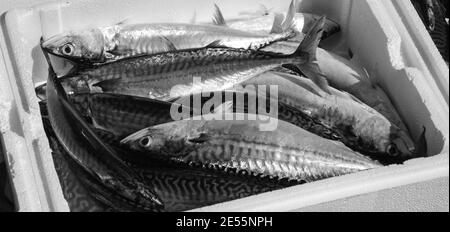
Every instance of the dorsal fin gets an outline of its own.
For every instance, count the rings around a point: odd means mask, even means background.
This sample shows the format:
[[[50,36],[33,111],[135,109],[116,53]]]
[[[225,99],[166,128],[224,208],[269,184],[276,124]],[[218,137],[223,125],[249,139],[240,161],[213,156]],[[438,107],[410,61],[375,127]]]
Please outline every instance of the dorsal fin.
[[[213,24],[215,25],[222,26],[226,26],[226,22],[220,9],[217,4],[214,4],[215,10],[213,18]]]
[[[294,23],[294,19],[296,12],[296,0],[292,0],[290,5],[286,16],[284,21],[282,25],[283,31],[285,31],[292,27],[293,27]]]
[[[221,41],[223,40],[216,40],[206,46],[204,47],[207,48],[227,48],[229,47],[225,46],[223,42]]]
[[[276,13],[274,17],[274,20],[270,34],[275,34],[282,33],[283,31],[283,27],[282,25],[284,17],[282,14],[278,13]]]

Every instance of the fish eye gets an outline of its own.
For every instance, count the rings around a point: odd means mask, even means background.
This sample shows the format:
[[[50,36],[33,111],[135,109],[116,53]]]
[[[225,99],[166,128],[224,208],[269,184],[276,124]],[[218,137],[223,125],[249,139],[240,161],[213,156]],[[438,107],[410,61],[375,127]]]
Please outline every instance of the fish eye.
[[[387,148],[386,152],[391,156],[398,156],[399,154],[399,150],[395,144],[390,144]]]
[[[68,44],[63,45],[61,49],[61,52],[65,55],[71,55],[74,51],[74,46],[70,43],[66,43]]]
[[[145,147],[149,147],[152,143],[152,138],[150,136],[146,136],[142,138],[139,141],[140,146]]]

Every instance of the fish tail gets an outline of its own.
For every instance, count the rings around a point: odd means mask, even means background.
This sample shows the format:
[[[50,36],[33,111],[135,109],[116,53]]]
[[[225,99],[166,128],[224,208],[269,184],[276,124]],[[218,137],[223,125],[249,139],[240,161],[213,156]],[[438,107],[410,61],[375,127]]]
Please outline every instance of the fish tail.
[[[305,37],[296,50],[292,55],[294,57],[302,57],[302,64],[296,64],[296,66],[300,72],[310,79],[324,91],[330,94],[329,86],[326,77],[322,72],[319,67],[317,63],[316,52],[322,36],[323,34],[323,28],[327,17],[323,16],[318,20],[314,24],[306,34]],[[304,58],[306,58],[306,63],[304,59]],[[286,68],[290,68],[287,65]],[[292,71],[297,71],[296,69]]]
[[[316,51],[321,39],[323,33],[323,29],[325,24],[326,18],[327,17],[323,16],[318,20],[316,21],[306,34],[305,37],[298,47],[294,53],[294,55],[300,56],[304,56],[306,53],[307,60],[310,62],[316,61]]]

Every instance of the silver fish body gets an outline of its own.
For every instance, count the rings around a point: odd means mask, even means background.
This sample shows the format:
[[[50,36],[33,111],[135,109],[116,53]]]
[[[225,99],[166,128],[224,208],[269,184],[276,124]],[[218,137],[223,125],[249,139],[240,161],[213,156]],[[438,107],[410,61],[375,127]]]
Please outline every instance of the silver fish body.
[[[289,106],[284,108],[292,109],[294,112],[284,112],[280,110],[280,117],[287,121],[292,121],[299,120],[295,113],[296,110],[300,113],[308,116],[320,125],[324,125],[329,131],[334,132],[331,137],[341,141],[350,147],[363,153],[383,155],[387,155],[391,157],[399,156],[412,157],[417,156],[414,152],[416,149],[414,142],[409,136],[407,131],[402,130],[380,113],[348,94],[344,93],[330,87],[332,94],[327,94],[307,79],[302,77],[278,72],[270,72],[251,79],[241,85],[278,85],[278,100],[281,104]],[[312,132],[323,136],[322,131],[323,127],[305,127],[300,124],[300,126]]]
[[[120,138],[122,138],[144,128],[173,121],[170,113],[172,109],[182,110],[183,107],[189,114],[186,116],[190,118],[192,110],[184,106],[173,103],[159,101],[150,99],[124,95],[120,95],[104,93],[95,93],[91,94],[78,94],[70,95],[69,99],[73,102],[75,107],[85,116],[91,119],[92,123],[95,128],[104,130],[109,132]]]
[[[299,69],[307,73],[307,77],[311,79],[323,89],[327,88],[326,81],[322,76],[317,66],[314,62],[316,50],[322,34],[325,17],[321,17],[308,32],[308,36],[304,39],[293,53],[288,55],[274,52],[265,52],[257,50],[229,48],[223,47],[222,40],[214,42],[205,48],[180,50],[138,57],[134,57],[104,64],[98,64],[89,69],[83,70],[75,74],[62,78],[62,84],[68,92],[99,91],[143,96],[162,100],[166,100],[201,91],[203,88],[212,91],[223,90],[252,77],[286,63],[293,64]]]
[[[160,23],[158,24],[145,24],[115,25],[110,27],[89,29],[81,31],[76,31],[54,36],[43,43],[44,48],[52,54],[80,62],[101,63],[116,61],[123,58],[130,57],[155,54],[168,51],[198,48],[202,48],[216,41],[220,40],[223,46],[246,49],[258,49],[276,41],[285,40],[293,36],[294,32],[290,30],[278,34],[260,35],[225,27],[210,25],[178,24]]]
[[[169,52],[146,56],[126,59],[111,63],[98,65],[94,68],[80,73],[76,76],[63,78],[64,85],[77,91],[81,82],[90,92],[93,86],[100,87],[103,92],[108,92],[147,97],[160,100],[168,100],[205,90],[212,91],[227,89],[234,85],[286,63],[293,64],[301,70],[307,71],[309,77],[322,88],[326,88],[326,84],[317,67],[313,62],[318,43],[322,34],[325,18],[323,17],[314,24],[308,33],[307,39],[303,40],[297,48],[294,53],[288,55],[284,54],[254,50],[217,47],[222,43],[218,42],[210,46],[200,49],[191,49]]]
[[[260,126],[265,122],[260,120],[205,120],[201,117],[188,120],[177,121],[144,129],[122,140],[123,144],[133,149],[150,152],[157,150],[160,154],[180,162],[198,163],[225,168],[230,170],[245,171],[251,174],[281,178],[310,181],[356,172],[381,166],[377,163],[351,150],[340,143],[319,137],[289,123],[278,121],[277,128],[272,131],[260,131]],[[233,117],[239,114],[227,115]]]
[[[168,100],[189,94],[201,92],[206,90],[211,91],[224,90],[260,74],[286,63],[307,63],[306,57],[294,57],[278,54],[247,50],[240,50],[225,48],[208,48],[203,50],[171,53],[166,53],[145,58],[122,61],[108,65],[113,67],[101,67],[93,71],[98,74],[90,75],[111,80],[98,82],[95,85],[101,88],[103,92],[126,94],[162,100]],[[105,68],[107,71],[113,71],[119,70],[119,73],[104,73]],[[88,81],[95,81],[91,77]],[[195,78],[199,78],[197,82]]]
[[[150,168],[147,167],[135,170],[146,180],[152,183],[156,192],[166,204],[164,206],[164,211],[172,212],[177,211],[184,211],[245,197],[278,189],[289,186],[278,183],[274,183],[275,181],[268,180],[242,175],[236,175],[218,172],[218,171],[213,172],[202,168],[182,168],[178,166],[168,167],[153,166]]]
[[[103,143],[97,140],[88,141],[89,128],[80,129],[77,116],[74,111],[70,111],[70,105],[64,97],[63,89],[57,84],[56,75],[50,68],[47,86],[47,103],[49,119],[56,136],[64,149],[71,158],[87,173],[98,183],[102,190],[123,206],[129,209],[140,210],[152,210],[161,206],[161,202],[157,198],[151,190],[136,179],[132,172],[115,156],[113,151],[109,150],[104,150]],[[111,198],[106,201],[110,202]]]
[[[369,106],[375,109],[386,117],[392,122],[406,132],[407,128],[396,109],[387,95],[378,85],[374,84],[366,71],[362,66],[355,64],[351,61],[332,52],[321,48],[318,48],[316,53],[317,63],[328,82],[334,88],[345,91],[356,97]],[[287,54],[295,50],[298,43],[294,42],[278,42],[262,49],[265,51],[276,51]]]
[[[148,185],[154,186],[154,190],[165,204],[163,211],[171,212],[178,211],[183,211],[223,202],[252,195],[274,190],[300,183],[301,182],[292,182],[272,180],[268,178],[260,178],[234,173],[224,173],[220,170],[200,166],[182,164],[165,160],[153,159],[147,155],[145,157],[132,151],[119,147],[120,142],[119,138],[104,131],[96,130],[96,132],[104,141],[118,149],[119,153],[126,160],[132,163],[134,169]]]

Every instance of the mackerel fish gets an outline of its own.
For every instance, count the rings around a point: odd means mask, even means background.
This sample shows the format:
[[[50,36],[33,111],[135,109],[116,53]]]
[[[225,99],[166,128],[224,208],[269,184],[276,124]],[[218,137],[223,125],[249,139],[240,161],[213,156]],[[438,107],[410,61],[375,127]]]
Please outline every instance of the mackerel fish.
[[[325,17],[322,17],[309,32],[307,37],[302,41],[293,54],[286,55],[279,53],[221,47],[221,42],[217,41],[212,45],[202,49],[191,49],[120,60],[116,62],[99,65],[92,69],[86,70],[76,75],[62,78],[62,83],[68,92],[93,92],[97,91],[145,97],[160,100],[169,100],[206,90],[211,91],[224,90],[260,74],[287,63],[292,63],[323,89],[327,89],[327,82],[314,62],[316,49],[321,37]]]
[[[120,142],[119,138],[105,131],[99,130],[95,132],[106,142],[118,150],[119,154],[126,160],[132,163],[133,168],[145,181],[148,185],[155,186],[155,191],[164,203],[164,207],[163,211],[169,212],[184,211],[215,204],[274,190],[302,183],[302,182],[282,180],[275,180],[268,178],[255,177],[233,172],[226,172],[216,167],[205,167],[201,165],[189,165],[177,162],[173,162],[165,160],[155,159],[144,154],[135,154],[139,152],[129,150],[119,146]]]
[[[295,31],[287,28],[282,32],[262,35],[220,26],[176,23],[156,23],[154,24],[119,24],[107,27],[86,29],[79,31],[72,31],[54,36],[44,41],[43,46],[45,50],[54,55],[69,59],[78,63],[102,63],[120,60],[124,58],[145,55],[157,54],[162,52],[198,48],[202,48],[210,44],[215,41],[220,40],[223,46],[239,49],[249,49],[256,50],[274,42],[288,39],[295,36]],[[273,27],[279,27],[277,24]]]
[[[161,202],[152,190],[147,186],[140,182],[136,175],[124,164],[113,150],[99,139],[84,122],[83,120],[71,106],[64,95],[64,91],[57,80],[56,75],[50,65],[49,70],[49,77],[47,83],[47,97],[48,117],[56,136],[64,149],[69,155],[83,170],[87,174],[98,183],[97,187],[103,192],[114,198],[114,202],[130,210],[140,210],[144,211],[153,210],[162,206]],[[104,198],[102,193],[96,196],[106,204],[112,199]]]
[[[147,128],[129,136],[121,141],[123,145],[135,150],[153,153],[158,152],[159,156],[163,156],[178,162],[200,164],[208,166],[217,166],[229,171],[233,170],[263,177],[283,178],[306,181],[310,181],[381,167],[379,163],[351,150],[339,142],[328,140],[308,132],[289,123],[279,120],[276,129],[271,131],[260,131],[261,126],[266,123],[264,119],[248,120],[251,114],[225,114],[225,118],[230,117],[242,118],[245,120],[205,120],[204,116],[198,116],[191,119],[176,121]]]
[[[417,148],[407,131],[402,130],[380,113],[363,103],[353,96],[330,87],[331,94],[327,94],[307,79],[302,77],[281,72],[269,72],[242,83],[242,86],[273,85],[278,85],[278,93],[277,97],[280,105],[284,105],[279,112],[279,118],[283,120],[291,122],[311,132],[330,139],[339,140],[351,148],[364,154],[368,154],[376,158],[381,158],[384,156],[391,159],[405,157],[415,157],[419,156]],[[306,124],[300,123],[295,123],[295,121],[301,121],[299,115],[306,115],[302,118],[310,118]],[[235,89],[243,89],[236,86]],[[283,110],[283,108],[289,109],[291,110]]]

